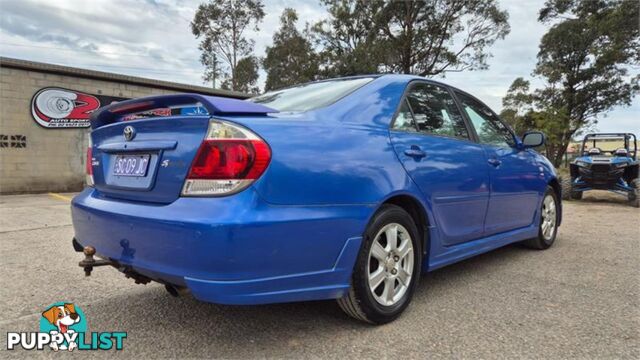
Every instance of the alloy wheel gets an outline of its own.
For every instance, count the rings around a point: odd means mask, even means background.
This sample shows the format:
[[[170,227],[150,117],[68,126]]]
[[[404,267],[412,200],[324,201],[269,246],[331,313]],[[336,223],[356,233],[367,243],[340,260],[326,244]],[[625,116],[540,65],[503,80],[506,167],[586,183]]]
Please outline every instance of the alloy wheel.
[[[397,223],[390,223],[385,226],[379,231],[374,240],[369,251],[368,268],[368,278],[369,290],[376,301],[383,306],[391,306],[397,304],[408,290],[413,274],[414,261],[413,244],[410,234],[405,227]]]
[[[548,241],[552,239],[555,230],[557,218],[556,209],[556,205],[554,197],[549,194],[547,194],[543,200],[542,211],[541,232],[544,239]]]

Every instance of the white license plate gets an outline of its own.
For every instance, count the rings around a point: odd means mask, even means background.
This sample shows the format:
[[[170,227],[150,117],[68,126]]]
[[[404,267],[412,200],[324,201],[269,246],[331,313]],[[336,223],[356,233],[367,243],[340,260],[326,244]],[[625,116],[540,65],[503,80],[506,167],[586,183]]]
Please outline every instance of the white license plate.
[[[144,155],[117,155],[115,161],[113,169],[113,175],[118,176],[127,176],[142,177],[146,176],[149,164],[150,155],[146,154]]]

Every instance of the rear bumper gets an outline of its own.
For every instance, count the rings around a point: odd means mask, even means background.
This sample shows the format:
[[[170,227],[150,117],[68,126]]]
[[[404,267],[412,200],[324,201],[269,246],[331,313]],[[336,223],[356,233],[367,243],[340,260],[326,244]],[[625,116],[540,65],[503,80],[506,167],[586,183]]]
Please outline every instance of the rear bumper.
[[[76,239],[84,246],[90,245],[96,247],[98,255],[111,259],[157,281],[188,287],[197,299],[224,304],[254,304],[336,298],[341,297],[348,288],[351,274],[361,243],[361,235],[373,207],[364,205],[334,206],[271,206],[263,200],[250,188],[240,193],[226,198],[181,198],[168,205],[134,203],[100,197],[94,189],[87,189],[72,201],[72,216]]]

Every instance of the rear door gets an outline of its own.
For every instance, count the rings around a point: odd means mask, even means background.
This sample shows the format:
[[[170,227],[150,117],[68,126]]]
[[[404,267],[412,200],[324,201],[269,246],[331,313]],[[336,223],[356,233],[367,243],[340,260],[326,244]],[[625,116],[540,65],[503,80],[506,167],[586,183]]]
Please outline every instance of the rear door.
[[[407,91],[392,125],[390,133],[392,145],[397,155],[410,176],[421,190],[432,209],[443,244],[447,246],[479,238],[483,235],[483,227],[489,196],[489,177],[485,154],[482,146],[472,141],[468,127],[450,92],[445,87],[427,82],[413,82]]]
[[[533,223],[541,194],[546,187],[543,173],[538,164],[532,150],[523,150],[516,147],[514,134],[510,130],[489,107],[472,97],[464,93],[456,91],[457,96],[477,135],[479,141],[485,149],[487,156],[486,165],[490,172],[491,190],[485,225],[485,236],[528,226]]]

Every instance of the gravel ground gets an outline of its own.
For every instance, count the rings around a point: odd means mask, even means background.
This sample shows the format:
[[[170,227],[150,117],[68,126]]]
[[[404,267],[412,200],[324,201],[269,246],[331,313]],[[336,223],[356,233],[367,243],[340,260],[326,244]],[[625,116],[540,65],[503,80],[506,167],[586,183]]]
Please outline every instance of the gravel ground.
[[[325,301],[244,307],[201,303],[189,298],[172,298],[159,284],[136,285],[111,268],[99,268],[87,279],[76,265],[81,257],[71,249],[72,230],[67,203],[62,198],[46,195],[0,196],[0,237],[1,269],[0,299],[4,315],[0,321],[0,333],[11,331],[37,331],[40,314],[50,303],[64,300],[73,302],[82,308],[87,317],[90,331],[128,331],[124,350],[117,352],[76,352],[64,355],[87,356],[225,358],[591,358],[640,358],[640,211],[627,205],[623,199],[606,193],[592,193],[582,201],[565,203],[565,218],[554,247],[546,251],[534,251],[515,246],[506,247],[423,276],[412,304],[402,317],[387,326],[374,327],[355,322],[341,313],[334,301]],[[50,351],[6,351],[6,337],[0,350],[0,357],[59,357]]]

